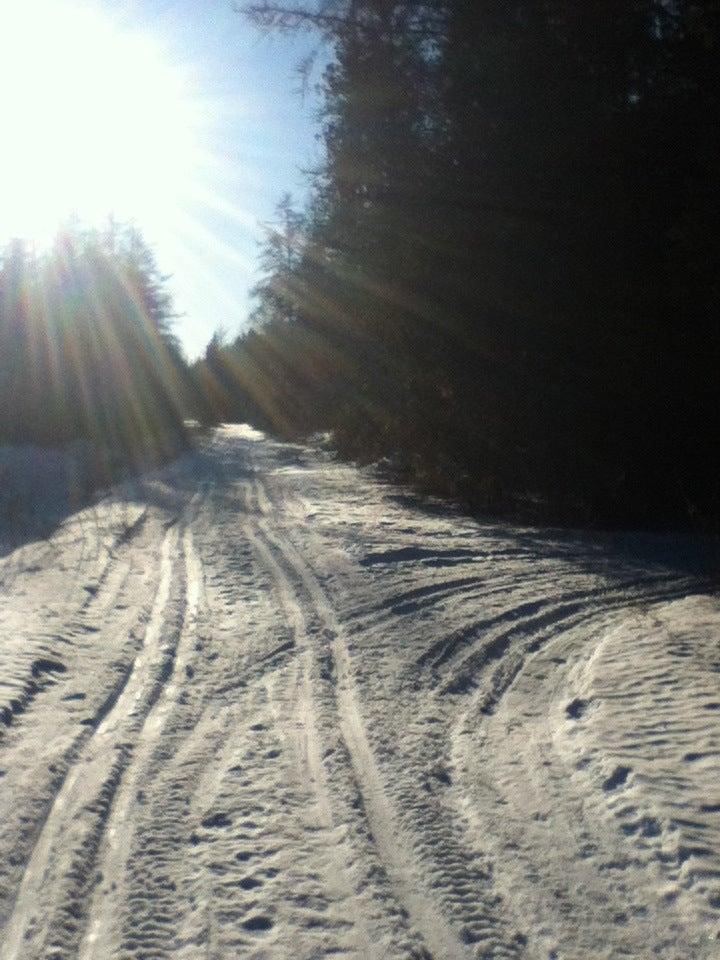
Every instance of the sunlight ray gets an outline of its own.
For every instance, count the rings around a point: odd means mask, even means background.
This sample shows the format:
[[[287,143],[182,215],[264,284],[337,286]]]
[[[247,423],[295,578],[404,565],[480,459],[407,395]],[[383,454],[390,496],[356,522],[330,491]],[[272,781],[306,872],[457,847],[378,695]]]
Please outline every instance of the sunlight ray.
[[[3,211],[2,233],[27,236],[47,244],[61,221],[73,214],[88,222],[97,222],[111,211],[122,219],[137,218],[146,224],[172,222],[175,209],[183,203],[202,160],[197,134],[200,113],[192,95],[191,77],[168,59],[155,39],[122,30],[97,11],[67,0],[40,0],[30,6],[19,4],[4,12],[0,43],[0,114],[3,118],[3,149],[0,155],[0,206]]]

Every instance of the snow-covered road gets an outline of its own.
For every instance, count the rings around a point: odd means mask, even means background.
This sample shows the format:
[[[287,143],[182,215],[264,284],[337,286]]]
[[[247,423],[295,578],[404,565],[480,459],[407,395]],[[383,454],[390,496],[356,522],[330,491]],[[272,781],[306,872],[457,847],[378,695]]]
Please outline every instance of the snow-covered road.
[[[719,958],[720,949],[720,604],[694,570],[689,546],[650,537],[588,537],[477,523],[449,510],[422,504],[323,453],[270,441],[246,427],[219,429],[200,451],[70,517],[47,539],[6,551],[0,562],[0,960],[265,958],[304,960],[341,955],[379,960]]]

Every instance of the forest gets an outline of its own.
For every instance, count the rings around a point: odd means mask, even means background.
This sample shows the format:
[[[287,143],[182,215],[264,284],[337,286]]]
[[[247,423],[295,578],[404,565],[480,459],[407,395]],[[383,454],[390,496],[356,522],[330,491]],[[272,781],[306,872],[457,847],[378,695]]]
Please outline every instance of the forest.
[[[283,196],[259,257],[262,271],[247,328],[231,342],[213,335],[202,360],[188,367],[171,333],[172,309],[150,251],[135,230],[64,233],[49,254],[36,256],[19,242],[4,251],[0,275],[1,437],[4,443],[90,436],[132,451],[176,448],[187,415],[209,422],[247,421],[286,439],[325,433],[340,456],[366,463],[381,461],[401,479],[477,510],[535,520],[605,525],[690,526],[717,531],[720,525],[720,337],[717,230],[720,163],[720,3],[689,0],[432,0],[318,0],[309,3],[253,2],[237,11],[264,32],[306,32],[317,54],[298,65],[301,80],[319,89],[322,161],[309,172],[309,200],[299,207]]]
[[[365,462],[383,458],[423,488],[457,498],[481,510],[576,522],[654,525],[693,523],[716,529],[720,518],[718,438],[720,423],[720,323],[718,317],[718,120],[720,4],[690,0],[591,0],[585,2],[502,0],[325,0],[312,4],[259,3],[245,6],[245,15],[266,31],[311,31],[327,61],[318,79],[309,60],[299,67],[322,93],[323,162],[310,173],[311,201],[301,210],[284,197],[264,248],[252,327],[228,345],[214,338],[199,371],[217,419],[248,419],[288,437],[329,430],[340,453]]]
[[[20,239],[9,244],[0,260],[0,443],[49,445],[80,440],[88,441],[95,452],[99,481],[110,479],[114,463],[142,467],[174,455],[185,444],[185,419],[192,394],[190,374],[172,330],[172,305],[152,253],[136,226],[111,222],[102,230],[88,229],[72,222],[60,231],[49,249],[40,254]]]

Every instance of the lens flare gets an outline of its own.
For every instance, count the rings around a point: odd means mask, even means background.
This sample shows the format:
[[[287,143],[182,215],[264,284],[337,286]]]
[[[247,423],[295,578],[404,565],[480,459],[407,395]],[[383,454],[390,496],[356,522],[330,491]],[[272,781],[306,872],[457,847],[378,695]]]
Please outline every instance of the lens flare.
[[[2,125],[0,156],[0,236],[19,235],[44,244],[63,220],[71,216],[94,223],[111,213],[121,219],[136,218],[152,234],[171,230],[174,217],[193,188],[193,181],[201,159],[197,141],[198,106],[193,100],[189,77],[169,61],[157,41],[125,31],[95,10],[66,0],[41,0],[32,4],[4,4],[0,18],[0,121]]]

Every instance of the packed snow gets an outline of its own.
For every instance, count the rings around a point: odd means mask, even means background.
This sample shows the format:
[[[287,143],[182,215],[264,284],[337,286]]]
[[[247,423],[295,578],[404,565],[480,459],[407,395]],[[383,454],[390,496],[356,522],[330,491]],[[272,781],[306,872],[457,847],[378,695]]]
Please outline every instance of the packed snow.
[[[0,960],[263,958],[304,960],[341,955],[379,960],[720,958],[720,606],[693,541],[661,537],[575,534],[477,522],[438,503],[424,502],[320,450],[274,442],[245,426],[217,429],[200,450],[153,474],[118,487],[90,507],[61,510],[41,536],[17,537],[15,527],[0,538]]]

